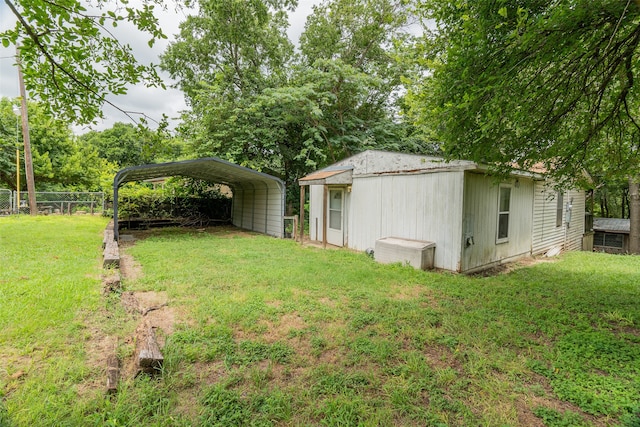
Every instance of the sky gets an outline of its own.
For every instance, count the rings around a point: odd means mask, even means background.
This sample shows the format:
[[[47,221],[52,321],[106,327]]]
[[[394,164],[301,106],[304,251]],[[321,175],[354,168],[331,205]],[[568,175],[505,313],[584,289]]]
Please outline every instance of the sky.
[[[142,85],[131,87],[127,95],[111,96],[107,98],[124,110],[143,112],[152,119],[161,120],[163,113],[168,116],[171,123],[176,124],[180,111],[187,109],[182,93],[178,90],[169,87],[172,83],[167,73],[162,73],[167,89],[155,88],[148,88]],[[122,33],[118,37],[131,45],[138,60],[142,63],[159,63],[159,54],[163,53],[169,43],[179,31],[179,23],[184,20],[187,12],[176,12],[169,6],[166,11],[158,12],[157,16],[168,39],[158,41],[151,50],[146,43],[148,38],[145,34],[136,33],[134,29],[124,27],[119,29]],[[0,97],[17,97],[19,93],[17,70],[14,64],[15,47],[5,48],[0,45]],[[314,5],[319,4],[322,0],[300,0],[297,9],[289,15],[290,26],[288,30],[289,38],[296,44],[304,28],[306,18],[311,12]],[[106,103],[103,110],[106,118],[89,127],[73,127],[75,134],[82,134],[92,129],[102,130],[110,127],[116,122],[132,123],[127,117]],[[14,26],[15,18],[4,2],[0,2],[0,32]]]

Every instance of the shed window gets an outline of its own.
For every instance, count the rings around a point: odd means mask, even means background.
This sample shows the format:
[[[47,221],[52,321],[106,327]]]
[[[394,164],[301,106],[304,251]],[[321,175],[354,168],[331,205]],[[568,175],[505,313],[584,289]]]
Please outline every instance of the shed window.
[[[562,226],[563,212],[564,207],[563,206],[564,202],[563,201],[563,194],[562,192],[558,192],[556,197],[557,201],[556,210],[556,227],[558,227]]]
[[[623,249],[623,235],[619,234],[599,232],[595,232],[594,237],[594,246],[618,248]]]
[[[506,186],[501,186],[499,189],[498,212],[497,234],[496,243],[502,243],[508,241],[509,233],[510,204],[511,196],[511,188]]]

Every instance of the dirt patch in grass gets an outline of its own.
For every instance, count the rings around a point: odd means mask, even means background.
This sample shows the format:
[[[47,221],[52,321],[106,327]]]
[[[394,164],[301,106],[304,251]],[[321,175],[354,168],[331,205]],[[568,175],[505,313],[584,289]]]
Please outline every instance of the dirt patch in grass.
[[[435,369],[442,369],[451,368],[460,373],[464,371],[461,363],[455,356],[453,352],[448,347],[438,344],[430,343],[425,345],[423,352],[423,354],[431,367]]]
[[[389,295],[390,299],[401,301],[408,301],[417,300],[422,301],[424,307],[437,308],[439,304],[437,298],[434,294],[433,290],[427,288],[427,287],[419,285],[409,287],[405,286],[393,286],[390,291]]]
[[[21,355],[16,352],[13,354],[9,354],[5,353],[0,354],[0,360],[2,360],[2,364],[0,366],[0,385],[4,383],[4,390],[0,389],[0,395],[5,394],[3,395],[7,396],[17,389],[22,381],[26,379],[32,369],[34,369],[34,360],[32,356]]]
[[[328,297],[320,297],[318,301],[322,304],[330,308],[336,308],[338,303],[335,299],[332,299]]]
[[[518,424],[523,426],[538,427],[544,427],[545,425],[543,421],[539,418],[533,414],[532,410],[535,405],[528,403],[522,398],[518,398],[515,403],[515,407],[517,414]]]
[[[204,390],[213,385],[223,382],[228,372],[223,362],[195,362],[186,369],[183,368],[179,370],[183,375],[179,378],[174,380],[176,385],[176,403],[175,412],[182,417],[192,421],[194,426],[197,424],[196,420],[200,415],[199,411],[200,405],[199,401]]]
[[[468,275],[472,277],[487,277],[510,273],[521,268],[527,267],[542,263],[552,263],[557,261],[557,257],[551,258],[540,256],[534,257],[525,257],[512,262],[497,265],[493,267],[473,273]]]
[[[193,425],[197,425],[196,421],[199,415],[199,395],[193,391],[195,389],[189,388],[178,391],[175,401],[176,401],[175,412],[181,417],[193,421]]]
[[[570,403],[547,397],[524,395],[519,395],[514,403],[518,418],[519,425],[534,426],[545,426],[544,422],[533,413],[533,410],[540,407],[551,409],[561,414],[569,411],[580,415],[589,425],[606,427],[612,425],[604,419],[600,419],[592,415],[584,413],[580,408]]]
[[[279,326],[279,332],[283,332],[286,334],[293,330],[301,330],[306,327],[306,323],[302,317],[295,312],[283,315],[280,319]]]
[[[545,426],[543,420],[536,416],[533,412],[536,408],[547,408],[562,414],[566,412],[571,412],[580,415],[589,425],[596,426],[607,426],[611,424],[603,418],[599,418],[584,412],[577,406],[569,402],[559,400],[555,398],[554,393],[547,379],[543,376],[535,373],[530,373],[527,377],[524,391],[519,391],[514,394],[513,406],[517,414],[518,425],[541,427]],[[496,374],[500,381],[506,383],[511,383],[510,379],[507,375]]]
[[[271,301],[266,301],[265,304],[266,305],[269,307],[276,309],[280,309],[282,307],[283,303],[283,301],[279,300],[273,300]]]
[[[142,266],[137,262],[136,262],[132,256],[126,253],[120,252],[120,268],[121,276],[125,279],[129,281],[134,281],[140,279],[143,275]]]
[[[332,365],[339,366],[344,356],[337,348],[330,348],[321,352],[317,359],[318,363],[321,364]]]
[[[240,327],[235,330],[234,337],[237,340],[254,340],[258,339],[263,340],[267,343],[271,344],[278,341],[284,341],[288,339],[291,331],[298,331],[304,329],[306,325],[305,321],[297,313],[293,312],[282,315],[277,322],[263,319],[258,321],[256,331],[250,330],[246,330]]]
[[[89,395],[100,389],[105,389],[106,381],[107,360],[110,355],[116,354],[118,343],[118,338],[106,334],[98,328],[92,327],[89,331],[88,338],[85,343],[86,359],[87,366],[95,368],[95,371],[100,374],[90,376],[88,380],[77,385],[77,391],[80,396],[84,396]]]
[[[422,294],[428,291],[424,286],[414,286],[410,287],[406,286],[397,286],[391,286],[389,298],[401,301],[414,300],[418,299],[424,295]]]

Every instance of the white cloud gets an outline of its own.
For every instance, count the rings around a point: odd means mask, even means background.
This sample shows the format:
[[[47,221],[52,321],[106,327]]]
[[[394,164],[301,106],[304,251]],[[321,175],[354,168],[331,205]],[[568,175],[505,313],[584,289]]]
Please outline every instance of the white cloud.
[[[307,17],[309,15],[313,12],[313,6],[321,4],[321,0],[300,0],[298,6],[295,11],[289,14],[289,23],[290,25],[287,32],[290,40],[292,40],[297,46],[301,34],[303,33]]]
[[[6,48],[0,45],[0,96],[17,97],[19,93],[17,70],[14,65],[15,61],[15,47]],[[15,25],[15,19],[8,6],[3,1],[0,5],[0,33],[11,28]]]

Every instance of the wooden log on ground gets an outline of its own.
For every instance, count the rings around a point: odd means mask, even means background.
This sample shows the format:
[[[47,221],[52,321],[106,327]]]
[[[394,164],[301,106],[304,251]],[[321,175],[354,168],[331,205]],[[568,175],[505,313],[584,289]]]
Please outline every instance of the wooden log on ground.
[[[138,354],[138,364],[141,371],[148,373],[159,373],[163,365],[164,358],[158,345],[155,333],[155,328],[149,327],[145,329],[145,333],[141,341],[140,350]]]
[[[113,241],[114,241],[114,224],[112,219],[107,225],[104,232],[103,242],[102,246],[104,250],[108,242]]]
[[[102,246],[104,250],[108,242],[114,241],[114,233],[113,229],[109,230],[110,229],[105,229],[104,234]]]
[[[119,375],[119,362],[118,357],[114,354],[107,357],[107,377],[106,390],[107,394],[115,394],[117,391],[117,386]]]
[[[106,246],[103,252],[103,268],[112,267],[119,267],[120,262],[118,242],[114,241],[109,241],[111,242],[107,242]]]

